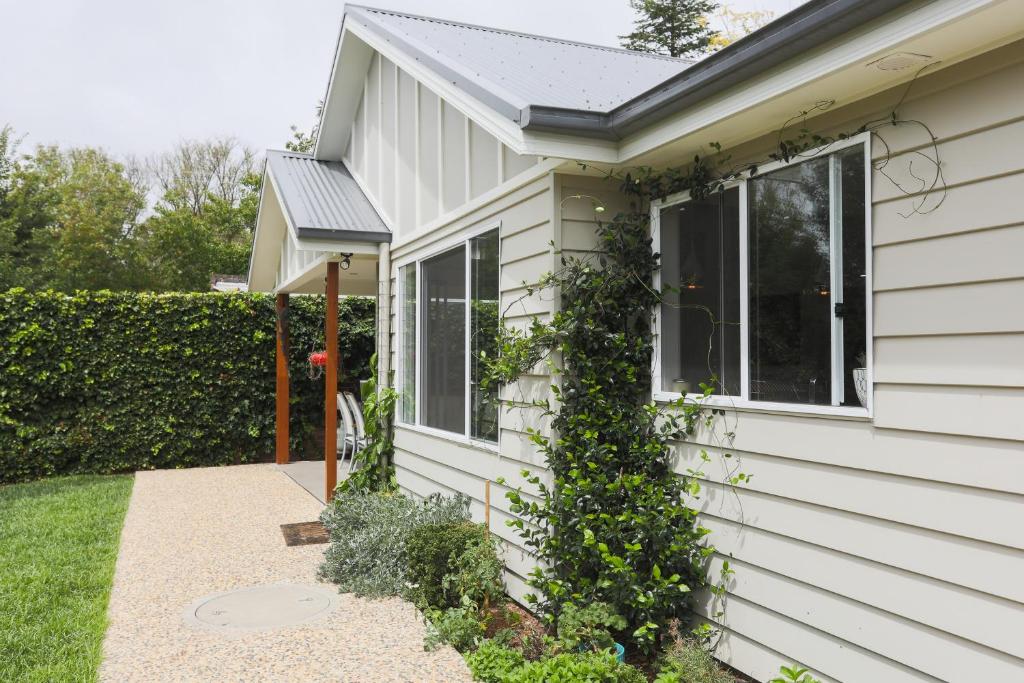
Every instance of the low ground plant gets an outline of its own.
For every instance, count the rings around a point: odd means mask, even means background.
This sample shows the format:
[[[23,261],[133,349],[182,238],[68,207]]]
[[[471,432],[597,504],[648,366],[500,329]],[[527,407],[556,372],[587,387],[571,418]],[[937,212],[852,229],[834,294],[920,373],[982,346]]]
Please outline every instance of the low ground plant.
[[[445,578],[455,571],[453,566],[466,551],[485,542],[486,532],[483,526],[465,521],[458,521],[454,523],[424,524],[411,531],[407,543],[407,575],[410,586],[407,595],[411,600],[421,606],[440,609],[460,607],[463,602],[456,586],[450,581],[447,591]],[[474,567],[466,567],[466,571],[473,571]]]
[[[321,515],[321,521],[328,530],[331,541],[319,571],[320,577],[338,584],[340,591],[368,597],[400,595],[405,587],[408,562],[406,547],[410,534],[421,525],[461,523],[468,519],[468,506],[465,497],[431,497],[421,503],[398,493],[371,493],[359,491],[340,491]]]
[[[132,476],[75,476],[0,487],[0,681],[37,681],[79,683],[94,681],[102,653],[102,643],[107,624],[106,613],[123,522],[133,482]]]

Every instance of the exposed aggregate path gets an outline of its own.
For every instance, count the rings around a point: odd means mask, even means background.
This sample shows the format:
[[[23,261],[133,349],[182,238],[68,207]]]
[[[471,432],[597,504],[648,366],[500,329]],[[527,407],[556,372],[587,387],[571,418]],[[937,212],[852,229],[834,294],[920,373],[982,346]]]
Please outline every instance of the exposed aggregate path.
[[[316,520],[323,506],[272,464],[138,472],[122,535],[111,599],[100,680],[111,683],[219,682],[299,682],[342,681],[347,683],[472,681],[460,654],[448,647],[432,652],[423,652],[423,623],[416,609],[398,598],[370,601],[347,594],[336,596],[339,608],[317,621],[271,631],[223,633],[197,626],[183,616],[192,604],[208,595],[243,588],[281,583],[317,585],[316,572],[326,545],[286,546],[278,525]]]

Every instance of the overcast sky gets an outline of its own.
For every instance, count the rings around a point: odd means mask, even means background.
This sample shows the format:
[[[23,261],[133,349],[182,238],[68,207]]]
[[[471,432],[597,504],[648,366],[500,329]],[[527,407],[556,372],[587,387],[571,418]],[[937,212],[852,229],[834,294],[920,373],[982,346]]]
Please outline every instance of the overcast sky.
[[[257,151],[284,146],[292,123],[308,129],[313,122],[315,105],[323,96],[345,3],[335,0],[0,0],[0,125],[11,124],[30,146],[39,143],[100,146],[115,154],[145,156],[168,148],[179,140],[230,134]],[[633,15],[627,0],[518,0],[512,3],[489,0],[366,0],[368,5],[586,42],[618,46],[617,36],[631,29]],[[800,4],[800,0],[732,0],[726,4],[737,10],[771,10],[778,16]]]

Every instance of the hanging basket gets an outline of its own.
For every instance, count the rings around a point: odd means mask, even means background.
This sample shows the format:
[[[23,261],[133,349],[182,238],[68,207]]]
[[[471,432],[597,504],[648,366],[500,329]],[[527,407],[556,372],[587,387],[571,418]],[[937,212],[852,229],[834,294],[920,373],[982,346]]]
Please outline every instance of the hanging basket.
[[[327,355],[326,351],[317,351],[309,354],[309,362],[312,367],[324,367],[327,363]]]

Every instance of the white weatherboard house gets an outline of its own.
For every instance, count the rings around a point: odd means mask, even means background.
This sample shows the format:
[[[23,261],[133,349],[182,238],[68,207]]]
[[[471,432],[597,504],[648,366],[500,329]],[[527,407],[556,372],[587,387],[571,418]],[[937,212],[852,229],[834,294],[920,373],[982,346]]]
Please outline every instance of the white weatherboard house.
[[[331,291],[378,296],[380,363],[404,397],[396,418],[396,468],[401,487],[415,495],[460,491],[473,498],[475,516],[484,518],[484,482],[544,467],[523,430],[541,422],[528,408],[489,413],[479,400],[474,349],[489,323],[476,304],[497,303],[511,325],[550,315],[559,303],[549,292],[525,297],[525,286],[558,267],[559,255],[590,248],[597,208],[622,206],[617,186],[592,171],[683,166],[715,142],[736,162],[762,159],[777,149],[780,128],[849,133],[898,109],[900,121],[786,162],[767,163],[703,202],[676,195],[653,206],[653,240],[664,256],[660,278],[683,286],[678,296],[734,323],[713,330],[687,306],[666,305],[659,317],[654,399],[671,399],[707,375],[708,357],[691,358],[695,336],[714,341],[710,362],[729,396],[721,399],[736,440],[730,446],[754,481],[731,492],[710,467],[702,507],[715,544],[734,568],[718,657],[763,681],[784,661],[801,661],[829,681],[1021,681],[1024,677],[1024,2],[1018,0],[812,0],[763,29],[697,63],[361,7],[346,9],[314,154],[270,153],[249,280],[250,289],[281,294]],[[491,528],[508,541],[508,586],[519,597],[533,563],[504,524],[509,515],[503,487],[494,485]],[[504,399],[546,397],[550,378],[538,374],[504,390]],[[680,448],[680,472],[692,464],[692,449]]]

